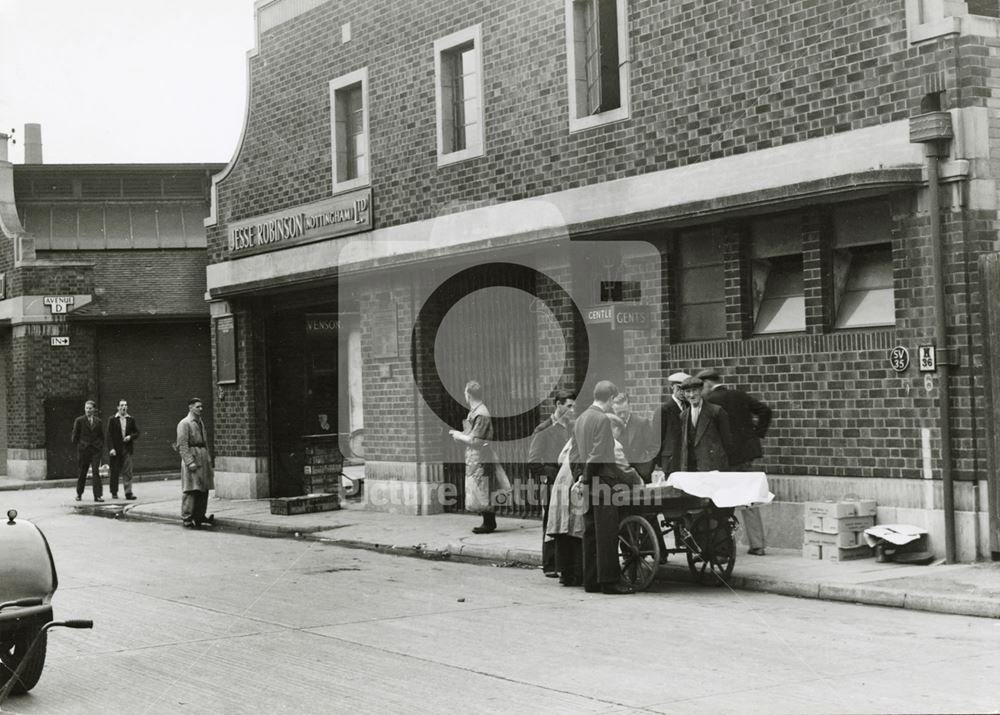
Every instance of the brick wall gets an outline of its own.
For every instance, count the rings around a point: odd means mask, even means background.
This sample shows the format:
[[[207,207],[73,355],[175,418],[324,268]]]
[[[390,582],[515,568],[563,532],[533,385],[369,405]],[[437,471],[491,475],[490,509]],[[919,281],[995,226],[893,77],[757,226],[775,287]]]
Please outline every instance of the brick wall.
[[[219,187],[219,220],[223,223],[327,197],[332,191],[328,81],[364,66],[369,68],[371,170],[376,226],[398,225],[485,200],[506,201],[741,153],[905,118],[914,112],[926,90],[920,72],[943,61],[954,68],[955,47],[947,43],[907,46],[903,5],[874,1],[817,3],[806,0],[771,6],[748,0],[693,3],[632,0],[629,4],[632,116],[629,120],[569,135],[563,0],[468,2],[402,0],[392,3],[347,0],[325,4],[265,33],[251,67],[250,119],[242,149],[233,169]],[[438,169],[436,165],[433,40],[477,23],[482,23],[486,157]],[[225,239],[221,229],[208,236],[211,261],[224,260]],[[963,104],[983,102],[976,92],[964,91],[952,99]],[[353,40],[340,43],[340,25],[352,23]],[[957,90],[953,69],[948,89]]]

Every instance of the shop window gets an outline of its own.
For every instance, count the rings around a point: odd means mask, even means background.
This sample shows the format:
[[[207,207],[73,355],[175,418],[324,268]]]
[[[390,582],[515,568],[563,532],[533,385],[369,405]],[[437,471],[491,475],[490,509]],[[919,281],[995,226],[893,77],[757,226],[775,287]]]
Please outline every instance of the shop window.
[[[484,155],[481,53],[480,27],[474,26],[435,41],[438,151],[438,166]]]
[[[800,220],[798,215],[758,221],[753,226],[751,271],[755,334],[765,334],[804,331],[805,327],[805,305]]]
[[[330,85],[332,120],[332,133],[333,183],[334,191],[341,191],[368,185],[369,181],[368,82],[366,69],[362,69],[332,81]]]
[[[889,209],[885,203],[869,203],[840,208],[834,212],[835,246],[833,261],[835,296],[837,311],[834,328],[841,329],[889,325],[895,324],[895,315]]]
[[[626,0],[566,0],[567,48],[569,74],[570,130],[574,131],[629,117],[629,80],[627,52],[628,44]]]
[[[721,339],[726,337],[725,290],[723,254],[721,236],[710,229],[683,231],[678,240],[678,310],[680,337],[682,341]]]

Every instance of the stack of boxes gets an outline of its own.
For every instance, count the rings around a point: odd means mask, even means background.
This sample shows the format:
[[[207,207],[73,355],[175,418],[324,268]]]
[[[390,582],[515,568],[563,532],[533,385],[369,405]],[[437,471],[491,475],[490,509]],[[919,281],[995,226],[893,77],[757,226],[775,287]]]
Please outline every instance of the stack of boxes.
[[[805,527],[803,553],[804,558],[840,561],[867,558],[873,556],[872,549],[865,543],[863,531],[875,524],[876,504],[875,500],[845,500],[836,502],[805,502]]]
[[[339,496],[341,488],[341,476],[343,472],[343,456],[334,442],[325,443],[318,440],[305,446],[305,464],[303,468],[303,491],[306,495],[315,494],[331,494]]]

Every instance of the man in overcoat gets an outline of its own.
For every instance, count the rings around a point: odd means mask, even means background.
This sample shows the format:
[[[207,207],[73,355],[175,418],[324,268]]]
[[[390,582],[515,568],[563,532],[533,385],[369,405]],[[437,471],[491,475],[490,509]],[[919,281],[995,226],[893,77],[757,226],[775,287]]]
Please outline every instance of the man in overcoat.
[[[619,391],[611,381],[602,380],[595,385],[593,402],[578,418],[574,427],[574,454],[570,460],[582,466],[582,480],[588,491],[588,499],[584,521],[583,550],[583,583],[586,591],[610,594],[624,594],[634,592],[631,588],[621,582],[617,547],[618,535],[618,509],[611,499],[611,488],[624,482],[615,463],[614,439],[607,415],[612,399]]]
[[[681,415],[681,452],[680,463],[682,471],[728,471],[731,462],[730,455],[732,440],[729,418],[725,410],[717,405],[705,402],[702,395],[703,381],[695,376],[685,381],[681,386],[688,406]]]
[[[199,398],[193,398],[188,402],[189,414],[177,424],[177,449],[181,457],[181,471],[183,498],[181,511],[182,523],[185,528],[195,528],[205,525],[214,526],[214,515],[206,515],[209,490],[214,489],[214,474],[208,446],[208,435],[202,419],[203,405]]]
[[[761,439],[765,437],[773,413],[769,406],[745,392],[734,389],[727,389],[722,383],[722,377],[716,369],[704,369],[696,375],[705,382],[705,401],[724,408],[729,418],[733,441],[730,454],[730,471],[756,471],[753,462],[762,456]],[[759,505],[739,508],[736,512],[742,521],[750,547],[748,553],[752,555],[765,555],[765,541],[764,530]]]
[[[558,390],[554,398],[554,410],[551,416],[539,424],[534,430],[529,448],[528,463],[529,474],[540,482],[540,494],[543,513],[543,542],[542,547],[543,573],[548,577],[555,577],[559,576],[556,564],[556,542],[548,536],[549,502],[552,488],[559,471],[559,455],[572,435],[572,424],[575,406],[575,394],[565,390]]]
[[[96,403],[92,400],[87,400],[85,404],[85,414],[75,419],[73,426],[71,440],[77,446],[78,464],[78,476],[76,492],[76,501],[81,501],[85,486],[88,469],[92,470],[92,482],[94,502],[103,502],[102,493],[102,483],[100,473],[100,466],[104,443],[104,428],[96,413]]]
[[[124,495],[126,500],[135,500],[132,488],[132,464],[134,444],[140,433],[135,420],[128,412],[128,404],[126,400],[122,399],[118,402],[116,414],[111,416],[108,421],[107,432],[109,441],[110,489],[112,498],[118,499],[118,487],[120,478],[124,487]]]

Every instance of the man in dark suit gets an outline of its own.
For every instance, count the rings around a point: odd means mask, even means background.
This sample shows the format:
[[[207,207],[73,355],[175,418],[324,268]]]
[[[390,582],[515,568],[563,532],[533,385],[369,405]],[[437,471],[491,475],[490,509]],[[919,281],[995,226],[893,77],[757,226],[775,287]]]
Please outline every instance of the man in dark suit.
[[[584,585],[586,592],[601,592],[607,594],[626,594],[634,591],[622,582],[617,550],[618,509],[611,501],[611,487],[626,482],[615,464],[615,442],[607,415],[612,399],[617,393],[617,387],[609,381],[603,380],[595,385],[593,403],[579,416],[574,427],[574,449],[570,460],[582,466],[582,479],[589,492],[584,522],[583,549]]]
[[[78,460],[78,477],[76,493],[76,501],[80,501],[85,487],[88,468],[92,469],[92,478],[94,502],[103,502],[100,466],[104,443],[104,432],[102,423],[96,414],[96,406],[93,400],[88,400],[85,404],[85,414],[75,419],[72,432],[72,442],[77,446]]]
[[[650,482],[656,455],[656,447],[652,423],[650,419],[634,413],[631,407],[628,393],[621,392],[612,399],[612,407],[614,414],[620,418],[624,424],[620,441],[624,450],[625,456],[631,466],[638,474],[645,484]]]
[[[681,416],[681,455],[679,463],[684,471],[725,471],[729,470],[732,439],[729,418],[725,410],[717,405],[705,402],[702,395],[703,381],[695,376],[685,381],[681,387],[688,405]]]
[[[772,409],[746,392],[725,388],[718,370],[706,369],[697,374],[705,383],[705,401],[721,406],[729,416],[733,441],[730,454],[732,471],[760,471],[754,468],[753,462],[762,456],[761,439],[765,436],[772,417]],[[764,531],[759,506],[752,506],[737,510],[747,536],[750,547],[748,553],[755,555],[765,555]]]
[[[549,499],[552,487],[559,470],[558,458],[561,451],[572,435],[572,424],[575,406],[575,394],[565,390],[558,390],[554,398],[555,407],[553,414],[537,426],[533,433],[529,449],[528,462],[529,473],[539,481],[541,490],[540,496],[543,510],[543,542],[542,549],[543,571],[546,577],[559,577],[556,562],[555,541],[547,538],[548,530]]]
[[[122,479],[126,500],[136,500],[132,490],[132,463],[134,442],[140,435],[135,419],[128,414],[128,403],[123,399],[118,402],[116,414],[109,418],[107,433],[110,444],[109,452],[110,472],[110,490],[112,498],[118,499],[119,476]]]
[[[684,400],[681,385],[691,376],[683,372],[675,372],[667,378],[672,393],[659,409],[657,417],[654,423],[654,427],[659,436],[659,449],[656,461],[662,471],[667,475],[680,470],[679,464],[681,431],[680,415],[687,404]]]

